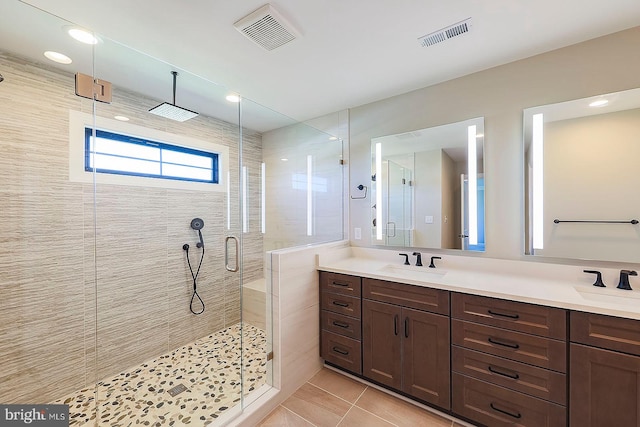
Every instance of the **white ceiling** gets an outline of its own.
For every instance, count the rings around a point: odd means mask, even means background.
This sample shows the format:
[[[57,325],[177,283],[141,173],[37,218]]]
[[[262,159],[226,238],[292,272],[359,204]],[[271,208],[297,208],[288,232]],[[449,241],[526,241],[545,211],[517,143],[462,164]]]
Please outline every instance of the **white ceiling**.
[[[264,50],[246,38],[233,27],[234,22],[265,4],[265,0],[91,0],[24,0],[28,3],[145,53],[225,86],[256,102],[299,120],[305,120],[388,97],[621,30],[640,25],[640,0],[446,0],[321,0],[317,1],[275,0],[270,3],[302,33],[300,38],[272,51]],[[416,38],[470,17],[473,23],[469,33],[427,48],[420,47]],[[161,79],[165,92],[171,77],[163,75]],[[140,73],[152,73],[153,70],[138,69]]]

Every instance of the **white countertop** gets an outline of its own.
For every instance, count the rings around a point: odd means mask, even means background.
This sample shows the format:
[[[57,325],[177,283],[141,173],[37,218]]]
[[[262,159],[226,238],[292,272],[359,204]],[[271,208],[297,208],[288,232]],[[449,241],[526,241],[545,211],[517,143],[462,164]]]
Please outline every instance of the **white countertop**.
[[[442,260],[435,260],[436,269],[428,268],[431,254],[423,253],[423,267],[405,266],[397,251],[349,247],[318,257],[318,270],[397,282],[451,291],[589,312],[640,320],[640,278],[630,277],[631,286],[637,288],[632,291],[617,289],[619,270],[600,268],[607,288],[594,287],[595,275],[583,273],[583,269],[593,269],[587,265],[572,266],[521,261],[503,260],[441,254]],[[415,256],[408,252],[411,263],[415,264]]]

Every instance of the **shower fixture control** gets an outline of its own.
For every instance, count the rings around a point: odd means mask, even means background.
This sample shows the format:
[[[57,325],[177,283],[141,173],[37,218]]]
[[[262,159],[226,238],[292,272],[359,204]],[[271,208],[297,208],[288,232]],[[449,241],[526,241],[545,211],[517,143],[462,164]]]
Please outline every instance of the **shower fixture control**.
[[[189,252],[190,244],[183,244],[182,248],[186,253],[186,257],[188,265],[193,281],[193,292],[190,304],[190,310],[193,314],[198,315],[203,313],[205,309],[205,305],[204,302],[197,292],[197,280],[204,258],[204,253],[205,253],[203,236],[201,231],[204,226],[204,221],[200,218],[195,218],[190,222],[190,227],[198,232],[199,241],[196,245],[197,249],[202,249],[200,260],[196,271],[194,271],[190,262]],[[201,305],[201,310],[199,311],[194,310],[194,302],[197,298]]]

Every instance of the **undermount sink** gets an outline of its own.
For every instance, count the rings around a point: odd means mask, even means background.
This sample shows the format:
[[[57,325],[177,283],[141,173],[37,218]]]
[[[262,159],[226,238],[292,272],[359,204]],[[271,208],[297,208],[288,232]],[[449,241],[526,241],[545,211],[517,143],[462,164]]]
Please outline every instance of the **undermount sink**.
[[[442,279],[447,274],[447,270],[441,270],[429,268],[426,266],[419,266],[403,265],[389,264],[377,270],[381,272],[381,273],[390,274],[403,278],[407,278],[413,280],[418,280],[425,281]]]
[[[584,299],[593,301],[630,306],[640,307],[640,292],[636,291],[631,291],[614,288],[603,288],[591,286],[575,286],[574,288]]]

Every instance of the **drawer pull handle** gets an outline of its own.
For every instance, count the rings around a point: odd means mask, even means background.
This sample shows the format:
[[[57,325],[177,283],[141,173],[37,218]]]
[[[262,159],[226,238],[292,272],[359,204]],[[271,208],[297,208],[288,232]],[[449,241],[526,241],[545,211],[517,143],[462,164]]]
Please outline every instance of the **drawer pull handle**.
[[[347,287],[350,285],[348,283],[344,283],[333,281],[332,284],[332,285],[336,286]]]
[[[519,319],[519,315],[517,314],[513,314],[501,313],[493,311],[490,309],[489,308],[488,313],[495,316],[503,317],[511,319]]]
[[[488,366],[488,370],[493,373],[499,375],[510,378],[515,380],[519,379],[519,374],[517,373],[511,373],[503,372],[494,368],[493,366]]]
[[[398,320],[399,318],[397,314],[394,317],[394,335],[397,336],[398,334]]]
[[[404,332],[405,338],[408,338],[409,336],[409,318],[407,317],[404,322]]]
[[[331,323],[335,326],[342,328],[348,328],[350,324],[342,322],[338,321],[334,321]]]
[[[519,349],[519,344],[499,341],[489,336],[488,341],[489,343],[506,347],[513,349]]]
[[[496,411],[512,417],[518,419],[520,419],[522,416],[519,412],[513,413],[512,412],[500,409],[494,405],[493,401],[490,405],[491,408]]]
[[[349,353],[349,351],[341,349],[342,348],[336,347],[335,346],[331,349],[335,352],[344,355],[348,355]]]
[[[343,307],[345,308],[349,306],[349,303],[338,301],[332,301],[332,304],[338,306]]]

